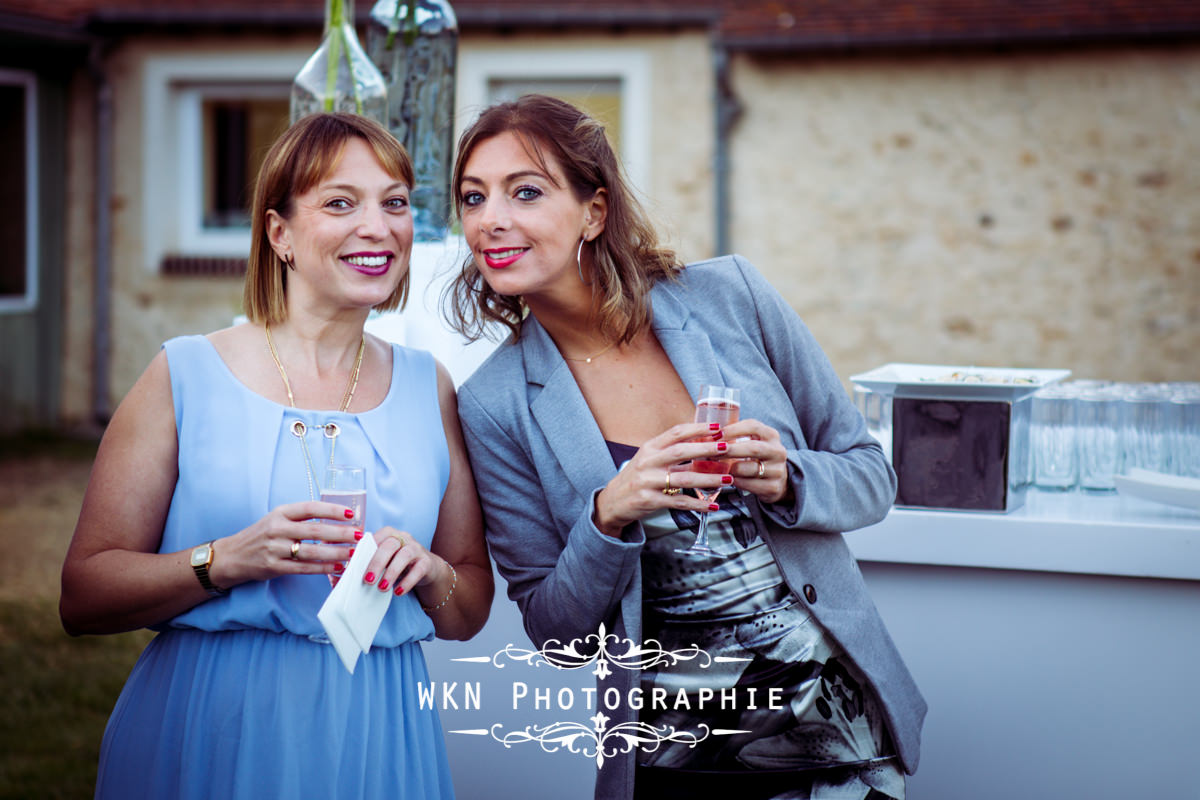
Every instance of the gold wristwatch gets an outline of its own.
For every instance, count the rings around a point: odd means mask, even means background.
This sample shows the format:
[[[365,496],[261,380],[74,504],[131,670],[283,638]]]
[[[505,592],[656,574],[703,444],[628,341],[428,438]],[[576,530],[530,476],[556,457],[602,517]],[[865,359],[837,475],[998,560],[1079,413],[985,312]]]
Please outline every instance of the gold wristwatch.
[[[213,584],[208,573],[214,558],[214,540],[196,547],[191,554],[190,563],[199,582],[209,595],[213,597],[227,595],[229,590],[220,588]]]

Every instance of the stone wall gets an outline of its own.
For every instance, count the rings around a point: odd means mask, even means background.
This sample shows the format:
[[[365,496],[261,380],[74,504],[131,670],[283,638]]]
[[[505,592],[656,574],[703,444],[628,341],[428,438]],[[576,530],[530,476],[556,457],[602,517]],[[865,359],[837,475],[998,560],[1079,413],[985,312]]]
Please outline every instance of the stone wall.
[[[1200,46],[1000,54],[735,60],[734,83],[746,111],[732,139],[732,248],[753,259],[809,323],[842,377],[891,361],[1073,369],[1075,375],[1125,380],[1200,379]]]
[[[993,54],[803,58],[737,56],[732,63],[733,86],[745,110],[731,137],[731,248],[754,261],[809,323],[842,377],[891,361],[1068,368],[1077,375],[1125,380],[1200,379],[1200,47],[1178,46]],[[144,250],[143,115],[169,111],[143,108],[146,58],[165,53],[311,51],[309,37],[226,39],[219,40],[136,39],[115,50],[108,62],[116,118],[110,392],[113,408],[167,337],[222,328],[240,311],[241,279],[165,277],[148,267]],[[462,52],[498,50],[518,56],[544,49],[639,48],[650,54],[649,163],[639,190],[668,243],[687,261],[711,256],[714,243],[712,60],[703,32],[604,36],[556,34],[464,37]],[[93,122],[91,84],[84,79],[73,88],[68,303],[62,410],[67,422],[90,414]]]

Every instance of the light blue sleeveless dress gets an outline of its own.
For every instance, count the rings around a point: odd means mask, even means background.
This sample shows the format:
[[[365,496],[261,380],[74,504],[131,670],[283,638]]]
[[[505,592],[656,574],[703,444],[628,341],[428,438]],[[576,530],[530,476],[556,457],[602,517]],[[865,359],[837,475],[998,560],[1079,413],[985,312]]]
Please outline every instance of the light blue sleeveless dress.
[[[453,798],[453,792],[437,710],[420,708],[417,685],[430,681],[418,641],[432,639],[434,627],[413,593],[393,598],[374,643],[349,674],[327,641],[316,613],[331,590],[325,574],[245,583],[164,623],[135,666],[111,715],[103,740],[96,794],[98,798],[400,798]],[[392,387],[379,407],[362,413],[292,409],[257,395],[236,379],[205,336],[170,339],[164,346],[169,364],[179,443],[179,474],[159,552],[175,552],[240,531],[280,504],[309,500],[308,473],[302,447],[291,429],[296,418],[306,422],[308,448],[318,484],[335,440],[335,462],[367,465],[366,531],[392,525],[429,547],[449,474],[449,458],[437,396],[435,363],[430,354],[393,345]],[[336,421],[340,434],[330,441],[318,426]]]

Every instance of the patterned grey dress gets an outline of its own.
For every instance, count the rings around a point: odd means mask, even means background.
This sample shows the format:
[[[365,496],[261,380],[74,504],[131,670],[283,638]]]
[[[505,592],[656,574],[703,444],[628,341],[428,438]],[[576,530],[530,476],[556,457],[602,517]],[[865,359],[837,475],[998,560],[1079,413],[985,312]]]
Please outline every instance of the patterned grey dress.
[[[904,778],[872,690],[859,671],[791,593],[739,492],[728,490],[720,495],[720,510],[709,515],[710,544],[721,556],[699,557],[676,553],[694,542],[698,520],[695,514],[663,511],[642,520],[647,540],[642,556],[643,580],[644,638],[657,640],[665,651],[700,647],[712,660],[696,658],[642,672],[643,706],[639,720],[662,729],[709,731],[698,743],[669,742],[639,751],[638,796],[651,796],[650,785],[680,789],[688,781],[716,792],[724,779],[740,796],[775,800],[904,798]],[[615,462],[622,463],[636,450],[610,443]],[[734,730],[742,733],[711,735],[711,730]],[[655,688],[663,702],[651,703]]]

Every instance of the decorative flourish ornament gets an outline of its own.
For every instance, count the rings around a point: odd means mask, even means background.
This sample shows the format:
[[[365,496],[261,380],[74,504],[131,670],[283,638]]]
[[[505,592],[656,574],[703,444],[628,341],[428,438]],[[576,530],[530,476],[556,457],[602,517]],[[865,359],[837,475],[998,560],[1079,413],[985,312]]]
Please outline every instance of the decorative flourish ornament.
[[[545,663],[560,669],[578,669],[595,664],[594,674],[603,679],[612,673],[610,665],[629,670],[644,670],[662,665],[673,666],[683,661],[696,660],[699,667],[705,669],[715,663],[751,660],[747,658],[712,656],[695,645],[677,650],[665,650],[657,640],[650,639],[640,644],[607,632],[605,625],[601,622],[597,633],[575,639],[565,646],[559,639],[548,640],[541,649],[535,650],[508,645],[491,657],[460,659],[470,661],[491,661],[497,668],[503,668],[501,657],[535,666]],[[616,653],[613,649],[624,646],[624,652]]]
[[[653,752],[664,742],[681,743],[693,748],[711,734],[707,725],[701,725],[702,730],[698,733],[686,730],[680,731],[671,726],[655,727],[643,722],[624,722],[607,728],[608,717],[601,712],[588,719],[593,723],[591,728],[579,722],[559,722],[544,726],[531,725],[521,730],[502,733],[502,724],[493,725],[490,731],[491,736],[508,748],[518,743],[537,742],[545,752],[550,753],[562,749],[594,758],[598,768],[602,766],[605,759],[629,752],[637,747],[646,752]],[[730,730],[711,733],[733,734],[745,732]]]

